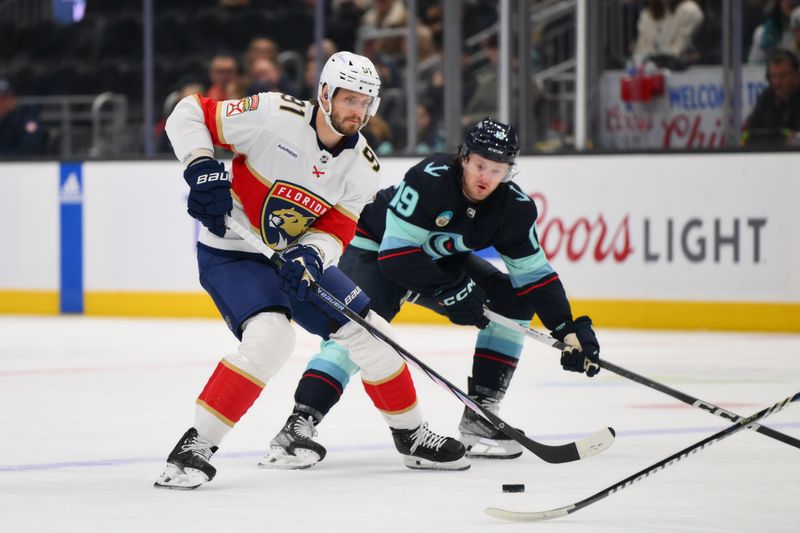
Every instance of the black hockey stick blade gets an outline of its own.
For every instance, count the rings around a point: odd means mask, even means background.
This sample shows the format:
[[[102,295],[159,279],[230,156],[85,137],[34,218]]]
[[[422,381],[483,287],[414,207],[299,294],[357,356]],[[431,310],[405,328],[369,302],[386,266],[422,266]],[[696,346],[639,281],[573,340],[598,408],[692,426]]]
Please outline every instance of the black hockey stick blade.
[[[420,360],[377,329],[314,281],[310,281],[310,286],[322,300],[368,332],[374,337],[390,346],[407,362],[413,365],[442,387],[448,390],[469,408],[483,416],[504,433],[543,460],[549,463],[561,463],[575,461],[598,454],[612,445],[614,441],[615,434],[612,428],[603,429],[578,441],[552,446],[535,441],[505,422],[499,417],[473,400],[466,394]],[[276,265],[283,265],[283,260],[239,222],[230,217],[226,217],[227,226]]]
[[[449,391],[471,409],[484,417],[505,434],[548,463],[563,463],[583,459],[602,452],[614,443],[615,434],[612,428],[606,428],[575,442],[552,446],[535,441],[505,422],[499,417],[473,400],[466,394],[430,367],[366,321],[360,315],[353,311],[315,282],[311,282],[311,286],[319,297],[348,318],[369,332],[372,336],[393,348],[402,358],[427,375],[430,379]]]
[[[716,405],[697,398],[619,366],[605,359],[601,359],[598,363],[600,367],[625,378],[668,395],[682,402],[720,417],[735,422],[741,419],[740,415],[726,410]],[[530,328],[525,327],[505,317],[487,309],[485,314],[489,319],[513,330],[517,330],[538,341],[561,350],[567,349],[568,345],[550,336]],[[781,432],[759,424],[751,424],[750,429],[794,447],[800,448],[800,440]]]
[[[473,411],[483,416],[495,427],[546,462],[556,464],[581,460],[598,454],[610,447],[614,443],[615,435],[613,428],[608,427],[591,434],[577,441],[559,445],[546,445],[532,439],[503,420],[495,414],[476,402],[465,393],[418,359],[378,331],[369,329],[370,333],[391,346],[408,362],[427,375],[435,382],[447,389]]]
[[[484,509],[486,513],[495,518],[511,521],[539,521],[566,516],[624,489],[686,458],[691,455],[720,441],[740,431],[761,419],[781,410],[790,403],[800,400],[800,391],[787,398],[746,418],[742,418],[734,424],[662,460],[580,501],[567,506],[540,512],[529,512],[508,510],[492,507]]]

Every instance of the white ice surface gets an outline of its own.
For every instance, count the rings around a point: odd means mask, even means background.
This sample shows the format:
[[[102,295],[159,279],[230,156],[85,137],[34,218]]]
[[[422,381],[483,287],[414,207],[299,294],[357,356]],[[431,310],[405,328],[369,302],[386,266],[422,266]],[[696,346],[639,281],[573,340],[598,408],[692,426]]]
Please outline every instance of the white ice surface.
[[[617,431],[616,444],[599,456],[570,464],[548,465],[530,453],[511,461],[475,461],[467,472],[417,472],[404,468],[383,422],[356,380],[321,426],[319,439],[330,451],[324,462],[307,471],[258,470],[255,463],[292,408],[294,387],[317,343],[313,337],[301,332],[294,355],[231,434],[216,457],[217,479],[193,492],[155,490],[152,485],[168,452],[193,419],[194,400],[219,359],[237,344],[220,321],[102,319],[79,317],[0,317],[0,532],[382,532],[715,532],[800,532],[800,450],[746,429],[645,480],[562,519],[533,525],[501,522],[482,513],[487,506],[539,512],[579,501],[727,426],[726,421],[604,371],[593,379],[561,371],[554,350],[529,340],[500,416],[546,444],[567,442],[609,425]],[[650,332],[599,330],[603,356],[609,361],[746,416],[800,390],[800,335]],[[462,389],[470,369],[474,330],[468,328],[397,326],[399,342]],[[456,399],[414,370],[420,402],[434,430],[455,435],[462,408]],[[766,425],[800,438],[800,405],[795,404],[765,421]],[[525,483],[524,494],[502,494],[502,483]]]

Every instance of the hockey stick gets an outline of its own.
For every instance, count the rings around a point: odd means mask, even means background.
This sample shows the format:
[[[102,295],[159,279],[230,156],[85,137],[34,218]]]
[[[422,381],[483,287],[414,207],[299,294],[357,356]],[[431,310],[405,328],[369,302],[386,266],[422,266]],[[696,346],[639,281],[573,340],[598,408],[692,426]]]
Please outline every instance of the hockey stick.
[[[800,391],[792,396],[785,399],[746,418],[740,418],[735,424],[700,441],[586,498],[570,505],[563,507],[541,512],[523,512],[506,510],[492,507],[484,509],[486,513],[496,518],[513,521],[537,521],[566,516],[624,489],[670,466],[695,453],[720,441],[749,426],[756,421],[783,409],[788,403],[800,400]]]
[[[473,400],[466,394],[370,324],[334,296],[330,294],[317,283],[312,281],[310,285],[321,299],[346,317],[360,326],[374,337],[390,346],[406,361],[414,366],[439,385],[448,390],[470,409],[488,419],[492,424],[514,440],[545,461],[551,463],[562,463],[582,459],[602,452],[614,442],[614,433],[612,428],[606,428],[575,442],[553,446],[543,444],[531,439]],[[280,266],[284,261],[246,228],[230,217],[226,217],[226,225],[266,257],[275,265]]]
[[[726,410],[716,405],[697,398],[614,364],[606,360],[599,360],[599,366],[625,378],[659,391],[675,398],[682,402],[734,422],[738,422],[742,417],[732,412]],[[495,322],[508,328],[519,331],[537,340],[560,350],[568,349],[568,345],[550,336],[519,324],[505,317],[487,309],[484,313],[486,317]],[[748,428],[797,448],[800,448],[800,440],[773,429],[757,424],[753,424]]]

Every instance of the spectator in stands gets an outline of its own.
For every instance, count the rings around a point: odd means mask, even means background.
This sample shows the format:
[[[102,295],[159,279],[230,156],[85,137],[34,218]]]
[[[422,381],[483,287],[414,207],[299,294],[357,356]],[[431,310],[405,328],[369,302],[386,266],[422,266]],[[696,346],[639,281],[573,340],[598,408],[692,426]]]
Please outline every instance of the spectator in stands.
[[[767,66],[767,77],[769,85],[761,94],[745,124],[745,131],[742,138],[745,144],[785,143],[788,139],[794,139],[796,133],[800,131],[800,62],[792,52],[784,49],[778,49],[771,54]]]
[[[792,12],[790,19],[790,28],[792,32],[793,38],[793,46],[789,49],[797,55],[800,55],[800,6],[795,8]]]
[[[402,0],[372,0],[371,6],[363,16],[361,20],[362,26],[366,26],[374,28],[378,30],[394,28],[402,28],[406,26],[406,9]],[[381,39],[380,50],[384,53],[388,54],[393,57],[399,57],[402,53],[402,37]]]
[[[17,107],[16,95],[9,81],[0,79],[0,158],[6,157],[38,155],[44,154],[46,146],[46,137],[35,111],[22,109]]]
[[[393,153],[394,149],[392,142],[392,129],[389,125],[379,114],[372,117],[362,131],[370,146],[378,155],[387,155]]]
[[[487,116],[496,115],[498,98],[498,45],[497,34],[493,35],[484,41],[483,46],[486,51],[489,62],[474,73],[476,82],[474,91],[470,93],[462,118],[462,126],[468,128]]]
[[[159,153],[172,152],[172,147],[165,131],[166,119],[171,114],[178,102],[188,95],[199,94],[201,95],[205,92],[202,83],[191,81],[181,85],[179,89],[171,92],[165,99],[163,106],[163,113],[162,117],[154,127],[154,136],[156,140],[156,148]]]
[[[317,53],[316,43],[312,42],[307,49],[303,85],[298,95],[301,99],[315,101],[318,84],[318,77],[316,57]],[[336,44],[330,39],[324,39],[322,42],[323,55],[322,64],[326,62],[329,57],[338,51]]]
[[[245,66],[247,71],[250,71],[255,60],[265,58],[277,62],[279,50],[277,43],[273,40],[267,37],[259,36],[251,40],[245,53]]]
[[[362,47],[362,55],[369,58],[374,64],[377,69],[382,82],[382,90],[402,86],[403,81],[398,62],[401,58],[398,56],[392,56],[384,51],[384,39],[379,36],[379,32],[374,26],[361,26],[358,31],[358,36],[361,41]],[[398,41],[401,51],[402,47],[403,38],[399,36]]]
[[[676,69],[683,68],[692,62],[694,49],[693,39],[705,18],[699,5],[693,0],[648,0],[640,13],[637,26],[638,36],[634,48],[634,60],[638,65],[649,60],[660,66]]]
[[[433,106],[430,102],[423,100],[417,104],[416,114],[417,124],[417,144],[414,150],[415,153],[421,155],[429,155],[438,152],[444,152],[444,140],[443,133],[435,117]]]
[[[219,54],[214,57],[211,62],[209,68],[209,77],[210,85],[207,91],[206,96],[214,100],[219,101],[224,100],[228,83],[239,75],[239,66],[237,61],[232,55],[226,54]]]
[[[337,44],[340,49],[347,50],[351,50],[356,48],[356,42],[355,38],[361,18],[368,8],[368,0],[333,0],[330,14],[327,18],[326,31],[325,33]]]
[[[764,23],[758,26],[755,31],[748,57],[748,63],[761,64],[765,63],[771,52],[777,49],[791,49],[794,45],[794,38],[793,33],[790,29],[790,17],[794,8],[800,4],[800,0],[776,0]]]
[[[766,19],[767,15],[776,0],[743,0],[742,4],[743,10],[741,18],[742,26],[742,50],[748,53],[752,45],[753,35],[757,27],[761,25]]]
[[[237,100],[249,95],[249,90],[250,84],[249,79],[241,76],[238,76],[230,81],[226,87],[225,100]]]
[[[330,56],[339,51],[335,42],[330,39],[326,38],[322,40],[322,51],[323,53],[322,64],[324,64]],[[316,62],[317,49],[316,42],[312,42],[308,47],[306,51],[306,63]]]
[[[287,75],[283,71],[279,58],[279,47],[273,39],[261,36],[252,39],[245,54],[246,74],[250,81],[250,88],[249,93],[253,94],[261,91],[260,87],[269,87],[269,91],[277,91],[296,96],[298,89]],[[276,71],[278,78],[277,83],[272,79]],[[262,61],[267,60],[269,64]]]
[[[280,92],[285,94],[296,95],[298,90],[285,78],[281,74],[280,66],[273,60],[266,58],[258,58],[252,63],[250,71],[250,84],[247,90],[248,94],[255,94],[261,92]]]

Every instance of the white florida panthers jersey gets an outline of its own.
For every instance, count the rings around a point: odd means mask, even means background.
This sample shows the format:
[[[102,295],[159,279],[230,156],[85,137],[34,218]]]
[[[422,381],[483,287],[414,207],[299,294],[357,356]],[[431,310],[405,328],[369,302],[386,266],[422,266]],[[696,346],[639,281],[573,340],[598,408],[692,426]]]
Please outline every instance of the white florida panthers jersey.
[[[167,122],[167,131],[177,157],[185,164],[201,155],[213,155],[213,144],[234,152],[232,165],[234,218],[247,224],[272,250],[281,251],[296,242],[315,245],[323,251],[326,265],[335,264],[343,249],[353,237],[357,220],[363,206],[374,198],[380,182],[380,163],[361,134],[344,138],[337,148],[327,149],[318,139],[315,127],[317,108],[309,103],[281,93],[261,93],[243,99],[217,102],[197,95],[181,99]],[[254,250],[230,230],[222,240],[203,228],[199,241],[209,246],[232,250]]]

